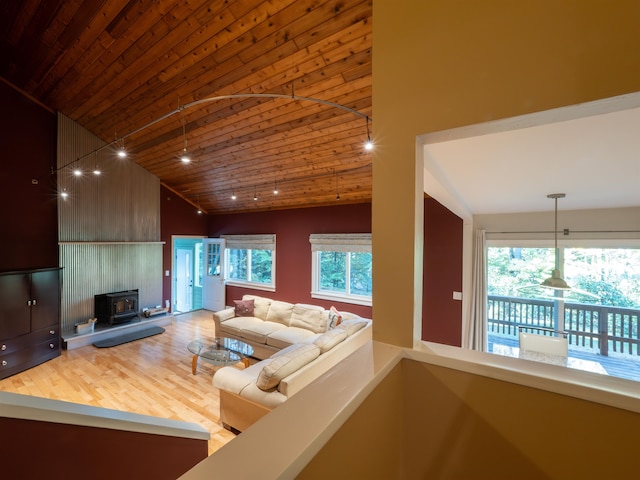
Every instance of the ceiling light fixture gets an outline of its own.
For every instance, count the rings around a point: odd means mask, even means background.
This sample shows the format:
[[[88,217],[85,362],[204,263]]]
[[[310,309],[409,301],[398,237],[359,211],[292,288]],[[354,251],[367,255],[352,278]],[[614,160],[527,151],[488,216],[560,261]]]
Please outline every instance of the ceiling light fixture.
[[[543,281],[540,285],[546,288],[550,288],[556,290],[569,290],[571,288],[561,276],[560,269],[560,264],[558,244],[558,237],[557,216],[558,208],[557,206],[558,198],[563,198],[567,195],[563,193],[548,194],[546,198],[553,198],[555,203],[555,220],[554,227],[555,249],[555,267],[552,271],[552,276]]]
[[[276,195],[280,192],[279,191],[277,186],[277,182],[274,182],[274,185],[273,194]]]
[[[120,158],[126,158],[127,154],[124,143],[124,138],[120,138],[119,140],[115,140],[119,143],[119,146],[117,150],[117,156]]]
[[[101,175],[101,172],[97,165],[97,151],[94,156],[94,167],[93,174],[97,176]]]
[[[257,193],[255,189],[254,190],[254,195],[253,200],[256,201],[258,200]]]
[[[187,164],[191,162],[191,159],[189,155],[188,156],[187,145],[186,130],[184,114],[184,107],[180,109],[181,113],[182,119],[183,143],[183,150],[182,154],[180,158],[182,162]]]
[[[373,144],[370,137],[369,126],[369,118],[370,117],[366,116],[366,123],[367,137],[367,141],[366,141],[364,146],[365,150],[369,151],[373,150]]]
[[[232,200],[236,200],[237,198],[237,197],[233,191],[231,197]]]
[[[334,168],[335,179],[336,193],[336,200],[340,200],[340,197],[338,183],[338,177],[337,172]]]
[[[199,214],[199,215],[203,213],[202,210],[200,206],[199,195],[197,195],[197,214]]]

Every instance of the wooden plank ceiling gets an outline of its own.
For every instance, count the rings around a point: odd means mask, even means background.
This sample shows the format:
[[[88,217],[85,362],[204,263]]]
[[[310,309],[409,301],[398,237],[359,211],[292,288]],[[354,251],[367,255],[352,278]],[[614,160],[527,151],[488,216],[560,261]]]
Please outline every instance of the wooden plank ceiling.
[[[371,201],[371,154],[363,148],[372,104],[372,0],[130,0],[23,0],[0,2],[0,76],[54,111],[60,111],[109,143],[121,138],[130,158],[160,178],[162,183],[208,213],[229,213]],[[345,106],[362,115],[323,103],[290,98],[243,97],[190,104],[207,98],[241,94],[270,94],[312,98]],[[186,165],[179,160],[185,146],[193,161]]]

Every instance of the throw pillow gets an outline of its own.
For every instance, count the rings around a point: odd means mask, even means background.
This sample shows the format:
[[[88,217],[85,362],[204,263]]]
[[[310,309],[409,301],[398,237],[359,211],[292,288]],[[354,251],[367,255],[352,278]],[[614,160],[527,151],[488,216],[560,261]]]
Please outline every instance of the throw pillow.
[[[331,306],[329,312],[329,328],[331,329],[337,327],[342,321],[342,316],[338,310],[333,306]]]
[[[254,310],[254,300],[252,299],[250,300],[234,300],[235,308],[235,316],[240,317],[244,317],[253,316]]]

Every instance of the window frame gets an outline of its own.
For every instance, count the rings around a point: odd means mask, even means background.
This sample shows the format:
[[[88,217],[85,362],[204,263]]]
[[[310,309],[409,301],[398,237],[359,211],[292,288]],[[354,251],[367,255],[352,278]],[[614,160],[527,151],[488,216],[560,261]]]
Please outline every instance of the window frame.
[[[276,290],[276,234],[259,234],[257,235],[220,235],[225,240],[224,271],[225,277],[225,282],[227,285],[273,292]],[[257,282],[249,280],[232,279],[230,275],[230,250],[247,250],[247,274],[250,279],[251,269],[252,250],[269,250],[271,253],[271,283],[265,283]]]
[[[324,290],[321,289],[320,272],[320,252],[362,253],[365,252],[372,253],[371,238],[371,233],[364,234],[311,234],[309,238],[311,246],[311,256],[312,260],[311,271],[311,290],[310,294],[312,298],[366,306],[372,306],[372,296],[350,294],[350,269],[351,255],[347,255],[345,274],[345,278],[347,293]]]

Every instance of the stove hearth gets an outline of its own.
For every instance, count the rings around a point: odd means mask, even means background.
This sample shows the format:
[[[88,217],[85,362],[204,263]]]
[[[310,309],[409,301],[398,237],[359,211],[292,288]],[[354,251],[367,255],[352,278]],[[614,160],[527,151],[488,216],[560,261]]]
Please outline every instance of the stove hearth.
[[[130,322],[134,318],[139,316],[138,305],[138,289],[100,294],[94,296],[94,315],[97,319],[97,324],[103,324],[116,325]]]

